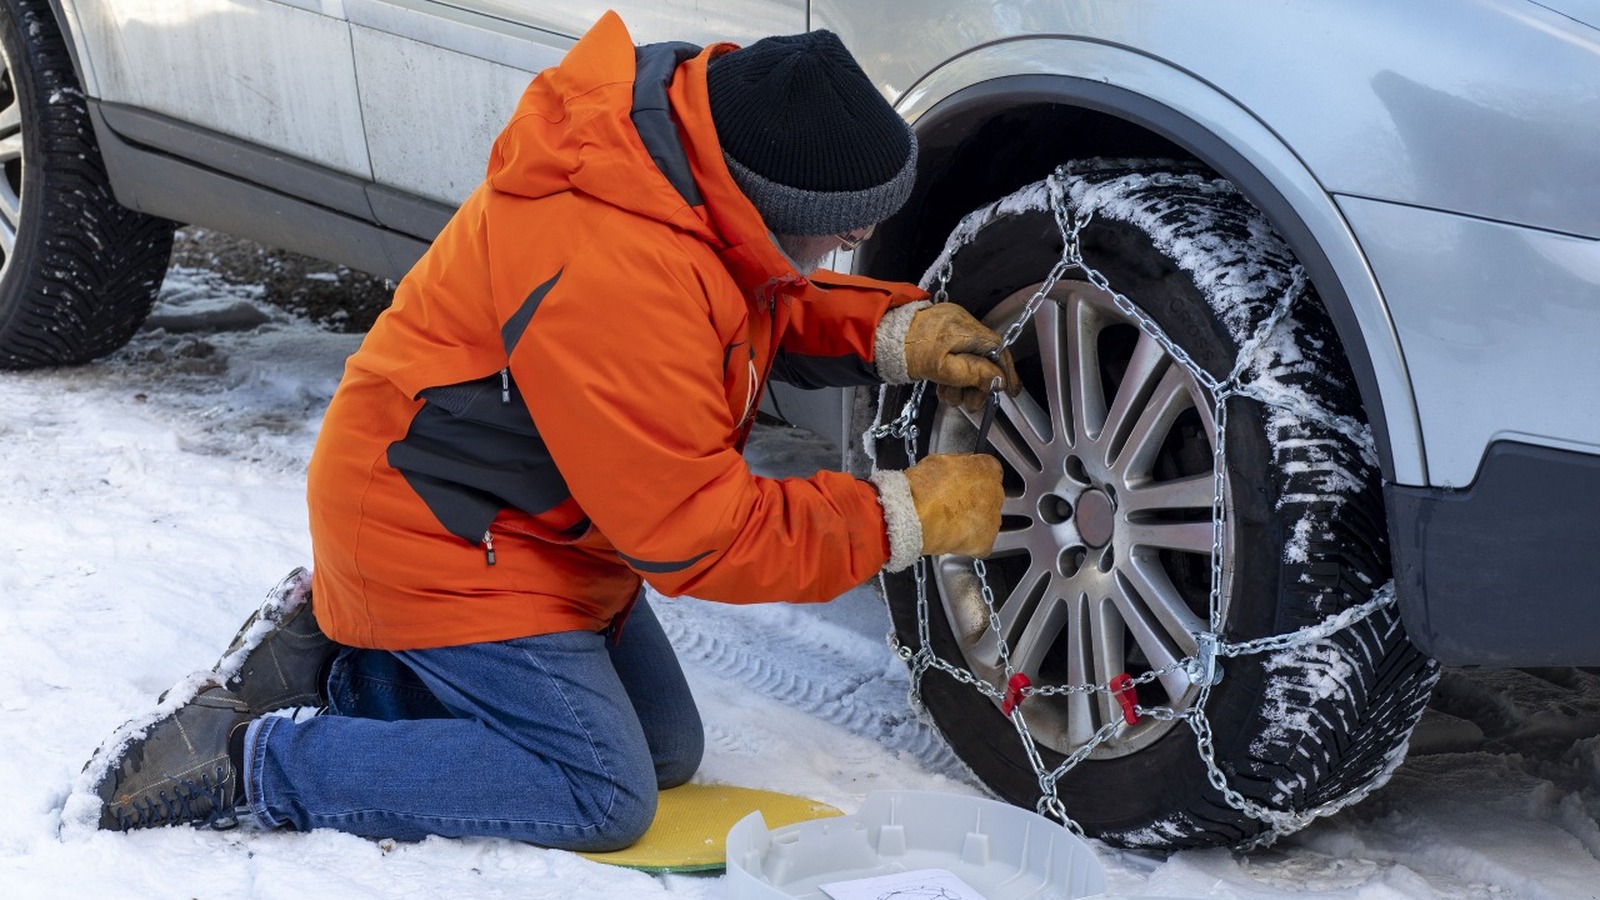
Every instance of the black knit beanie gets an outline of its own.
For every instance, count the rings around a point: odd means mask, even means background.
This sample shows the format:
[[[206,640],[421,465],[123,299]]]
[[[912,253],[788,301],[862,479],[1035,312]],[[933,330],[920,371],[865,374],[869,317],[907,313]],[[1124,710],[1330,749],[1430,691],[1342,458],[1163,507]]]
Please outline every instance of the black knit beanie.
[[[836,35],[823,29],[798,35],[770,37],[711,59],[707,69],[711,115],[732,176],[773,233],[817,236],[843,233],[880,222],[896,212],[909,196],[915,176],[916,139],[907,125],[880,94]]]

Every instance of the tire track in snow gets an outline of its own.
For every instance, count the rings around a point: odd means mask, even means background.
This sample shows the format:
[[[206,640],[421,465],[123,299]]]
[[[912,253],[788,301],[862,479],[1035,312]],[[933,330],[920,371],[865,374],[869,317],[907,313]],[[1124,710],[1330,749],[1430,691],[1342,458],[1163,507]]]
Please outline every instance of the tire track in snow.
[[[971,777],[941,737],[914,714],[907,699],[909,683],[902,666],[884,644],[874,645],[867,637],[817,619],[809,609],[774,604],[769,608],[718,608],[717,604],[688,601],[701,609],[689,609],[681,602],[656,603],[655,610],[681,660],[778,702],[916,759],[926,769],[964,782]],[[836,602],[860,602],[850,597]]]
[[[1567,833],[1600,862],[1600,745],[1600,672],[1570,666],[1517,669],[1447,669],[1442,676],[1422,725],[1428,726],[1413,755],[1473,752],[1499,755],[1508,769],[1520,772],[1539,785],[1537,797],[1530,798],[1530,807],[1544,822]]]

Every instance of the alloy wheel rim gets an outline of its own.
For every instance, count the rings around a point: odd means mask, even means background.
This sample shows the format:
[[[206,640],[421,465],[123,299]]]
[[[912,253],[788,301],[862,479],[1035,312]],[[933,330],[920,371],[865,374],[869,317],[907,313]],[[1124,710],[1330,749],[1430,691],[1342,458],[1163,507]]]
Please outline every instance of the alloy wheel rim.
[[[1212,554],[1213,459],[1218,436],[1208,396],[1199,383],[1105,293],[1087,283],[1063,280],[1054,287],[1012,350],[1026,386],[1018,397],[1001,399],[986,450],[998,454],[1007,475],[1002,529],[987,565],[998,620],[1014,669],[1026,673],[1037,688],[1109,683],[1116,675],[1165,671],[1137,690],[1140,705],[1190,709],[1199,692],[1179,663],[1198,652],[1195,634],[1209,630],[1209,583]],[[1105,692],[1047,692],[1030,697],[1025,714],[1036,741],[1064,755],[1083,747],[1106,723],[1118,723],[1112,739],[1096,747],[1089,758],[1106,759],[1134,753],[1161,738],[1177,723],[1147,718],[1128,726],[1117,699]],[[1005,659],[970,558],[943,555],[931,569],[965,664],[988,683],[1004,686]],[[940,407],[932,425],[930,452],[969,452],[976,437],[976,415],[954,407]],[[1010,295],[984,319],[999,332],[1016,319],[1041,284]],[[1222,597],[1227,598],[1231,561],[1224,554]]]
[[[24,162],[24,141],[22,108],[13,65],[8,53],[0,46],[0,278],[10,269],[21,227]]]

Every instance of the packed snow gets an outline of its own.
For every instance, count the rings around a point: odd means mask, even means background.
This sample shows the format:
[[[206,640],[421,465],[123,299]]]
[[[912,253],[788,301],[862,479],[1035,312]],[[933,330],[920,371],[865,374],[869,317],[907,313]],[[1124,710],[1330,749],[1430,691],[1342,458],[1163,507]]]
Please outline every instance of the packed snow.
[[[261,830],[249,821],[230,831],[169,828],[126,834],[100,833],[62,819],[68,793],[92,750],[121,723],[150,709],[161,691],[214,661],[241,621],[288,571],[309,561],[303,474],[324,407],[358,337],[327,332],[262,304],[259,289],[229,283],[207,270],[173,269],[150,327],[122,353],[80,369],[0,374],[0,523],[0,797],[0,897],[388,898],[397,896],[571,898],[726,897],[719,874],[649,875],[505,840],[372,841],[329,831],[298,833]],[[1157,855],[1094,846],[1114,892],[1126,896],[1383,900],[1387,898],[1593,898],[1600,890],[1600,676],[1576,668],[1531,671],[1446,672],[1408,758],[1387,786],[1365,802],[1247,857],[1220,850]],[[801,793],[853,812],[874,789],[915,789],[985,797],[984,791],[906,704],[907,675],[886,645],[887,617],[873,590],[864,586],[826,605],[733,607],[687,599],[652,598],[682,658],[707,722],[707,758],[697,780]],[[834,449],[802,432],[763,427],[747,454],[753,469],[772,476],[802,475],[831,461]]]

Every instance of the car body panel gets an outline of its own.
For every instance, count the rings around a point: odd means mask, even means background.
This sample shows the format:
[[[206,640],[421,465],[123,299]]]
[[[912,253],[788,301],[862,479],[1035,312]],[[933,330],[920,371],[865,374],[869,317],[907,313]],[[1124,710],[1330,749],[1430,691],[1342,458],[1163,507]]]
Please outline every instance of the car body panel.
[[[84,0],[72,4],[78,58],[94,61],[85,74],[85,90],[96,99],[137,107],[320,164],[336,171],[370,178],[349,31],[332,4],[292,4],[270,0]]]
[[[515,34],[510,25],[463,14],[445,18],[397,4],[372,0],[350,0],[348,7],[372,170],[379,184],[452,206],[459,204],[482,180],[491,143],[508,119],[533,72],[558,62],[572,41],[526,28]]]
[[[551,4],[509,0],[344,0],[351,30],[372,168],[377,182],[442,203],[457,205],[481,181],[490,144],[505,123],[533,72],[557,63],[576,38],[608,8],[618,8],[636,41],[742,39],[804,30],[805,11],[802,0],[753,0],[740,4],[703,4],[678,1]]]
[[[1600,241],[1388,203],[1343,196],[1338,202],[1352,226],[1386,296],[1394,299],[1392,313],[1405,350],[1427,447],[1430,482],[1437,487],[1465,487],[1473,483],[1489,446],[1500,439],[1600,453]]]
[[[1007,42],[1055,37],[1125,49],[1183,72],[1254,116],[1298,154],[1326,191],[1364,196],[1600,238],[1600,178],[1573,184],[1570,173],[1594,170],[1600,141],[1600,80],[1592,76],[1600,49],[1600,31],[1526,0],[1286,0],[1272,4],[1270,16],[1253,0],[1124,0],[1114,3],[1009,2],[972,4],[969,0],[930,0],[916,4],[861,4],[845,0],[816,0],[813,25],[837,29],[887,95],[898,99],[953,62],[970,53],[1003,54]],[[1059,62],[1050,71],[1081,74]]]
[[[1536,4],[1569,17],[1579,22],[1595,27],[1600,28],[1600,0],[1531,0]]]
[[[435,0],[397,0],[415,5],[453,7],[508,21],[529,25],[555,35],[576,36],[588,30],[607,10],[614,10],[623,18],[637,44],[677,40],[703,44],[724,40],[744,43],[772,34],[789,34],[807,30],[807,0],[608,0]]]

